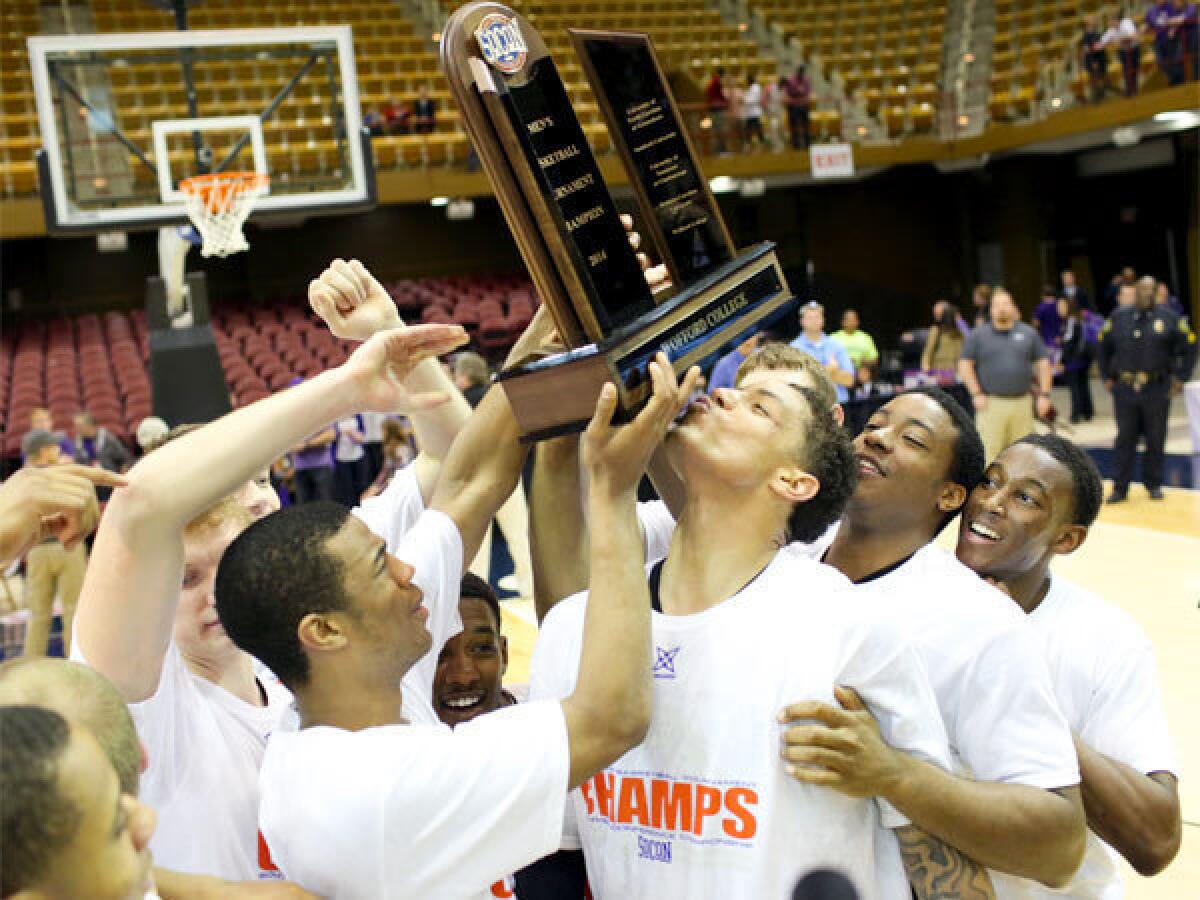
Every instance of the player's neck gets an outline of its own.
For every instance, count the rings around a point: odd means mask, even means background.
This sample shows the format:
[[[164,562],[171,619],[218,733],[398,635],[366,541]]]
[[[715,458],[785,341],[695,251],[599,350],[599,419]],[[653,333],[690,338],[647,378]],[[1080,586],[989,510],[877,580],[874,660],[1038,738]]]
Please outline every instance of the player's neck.
[[[852,581],[860,581],[911,556],[931,541],[928,525],[921,523],[895,525],[894,519],[889,524],[884,520],[876,521],[865,515],[857,515],[848,509],[824,559],[826,563],[836,568]]]
[[[1049,568],[1050,558],[1048,557],[1026,572],[1003,579],[1004,588],[1026,614],[1032,613],[1043,601],[1050,586]]]
[[[305,690],[296,692],[302,728],[321,726],[334,727],[349,731],[356,731],[371,727],[406,724],[403,714],[403,693],[398,680],[394,684],[364,690],[362,686],[343,685],[337,680],[322,679],[319,688],[312,679]]]
[[[182,654],[185,664],[191,673],[214,684],[247,703],[256,706],[264,706],[265,702],[253,669],[253,663],[250,656],[239,650],[222,660],[206,659]]]
[[[685,615],[703,611],[719,604],[738,592],[778,554],[780,527],[773,510],[753,508],[758,505],[751,501],[736,504],[691,496],[679,520],[663,570],[660,595],[663,611],[668,614]]]

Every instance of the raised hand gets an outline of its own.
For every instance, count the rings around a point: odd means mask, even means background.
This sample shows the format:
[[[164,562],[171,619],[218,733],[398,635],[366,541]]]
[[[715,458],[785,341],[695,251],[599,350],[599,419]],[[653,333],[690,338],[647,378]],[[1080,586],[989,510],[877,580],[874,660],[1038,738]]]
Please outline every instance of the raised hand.
[[[566,349],[558,332],[547,305],[543,303],[537,310],[529,324],[510,350],[505,362],[505,368],[509,368],[536,358],[540,358],[562,352]]]
[[[398,328],[376,334],[355,351],[340,370],[349,380],[350,389],[354,392],[353,403],[355,409],[388,413],[417,411],[434,407],[447,400],[444,393],[413,394],[406,389],[403,383],[416,365],[428,358],[442,355],[463,346],[469,338],[462,326],[437,324]]]
[[[95,486],[121,487],[127,484],[125,477],[97,467],[71,464],[41,468],[25,468],[18,471],[0,486],[0,563],[6,563],[21,556],[36,543],[49,538],[56,538],[69,550],[95,530],[99,517]]]
[[[321,318],[336,337],[352,340],[365,341],[377,332],[403,327],[393,300],[383,287],[357,258],[347,261],[337,258],[315,279],[310,282],[308,293],[311,308]]]
[[[612,425],[612,419],[617,403],[617,390],[611,383],[605,384],[592,419],[581,440],[581,454],[593,487],[600,487],[612,494],[634,491],[654,451],[662,441],[669,427],[699,382],[701,375],[699,368],[694,367],[687,372],[682,384],[678,383],[668,358],[661,353],[648,365],[653,391],[649,401],[632,422],[622,426]]]

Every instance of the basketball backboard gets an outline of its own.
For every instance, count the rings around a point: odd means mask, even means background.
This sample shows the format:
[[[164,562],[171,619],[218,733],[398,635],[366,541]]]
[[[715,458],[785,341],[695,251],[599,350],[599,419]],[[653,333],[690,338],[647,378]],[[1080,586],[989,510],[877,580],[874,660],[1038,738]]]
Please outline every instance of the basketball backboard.
[[[376,198],[367,136],[362,127],[350,26],[320,27],[166,31],[31,37],[28,44],[43,149],[38,161],[48,232],[93,232],[181,224],[188,221],[178,183],[190,176],[215,172],[252,171],[269,175],[269,193],[257,200],[251,220],[284,216],[291,218],[368,208]]]

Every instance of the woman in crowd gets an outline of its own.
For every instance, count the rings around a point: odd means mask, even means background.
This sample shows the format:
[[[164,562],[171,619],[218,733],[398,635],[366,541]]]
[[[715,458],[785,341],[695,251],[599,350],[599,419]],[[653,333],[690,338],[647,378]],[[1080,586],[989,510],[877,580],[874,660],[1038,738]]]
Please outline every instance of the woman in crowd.
[[[962,349],[963,337],[958,325],[960,314],[956,306],[949,303],[943,303],[932,327],[929,332],[921,360],[921,369],[926,372],[955,372]]]

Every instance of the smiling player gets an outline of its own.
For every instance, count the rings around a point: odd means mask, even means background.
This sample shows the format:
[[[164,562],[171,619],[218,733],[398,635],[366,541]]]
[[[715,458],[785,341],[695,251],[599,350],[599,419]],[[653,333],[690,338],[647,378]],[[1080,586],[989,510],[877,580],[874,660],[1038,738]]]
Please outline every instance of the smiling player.
[[[1089,828],[1085,861],[1064,891],[1074,898],[1104,898],[1121,895],[1121,876],[1114,849],[1144,876],[1158,873],[1175,857],[1181,842],[1181,818],[1174,755],[1167,729],[1150,642],[1131,616],[1049,571],[1055,557],[1075,552],[1084,543],[1102,502],[1101,477],[1085,451],[1058,435],[1037,435],[1008,446],[992,463],[965,505],[956,551],[959,559],[981,575],[1002,585],[1045,643],[1056,698],[1073,731],[1082,777],[1082,792]],[[1049,897],[1057,895],[1028,880],[997,877],[998,897]]]

